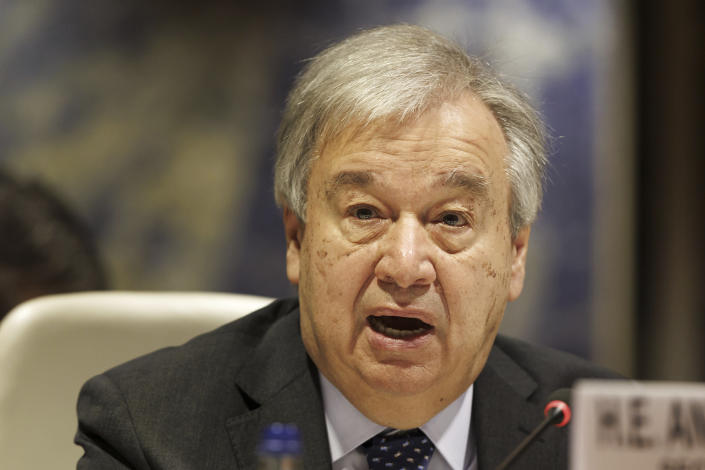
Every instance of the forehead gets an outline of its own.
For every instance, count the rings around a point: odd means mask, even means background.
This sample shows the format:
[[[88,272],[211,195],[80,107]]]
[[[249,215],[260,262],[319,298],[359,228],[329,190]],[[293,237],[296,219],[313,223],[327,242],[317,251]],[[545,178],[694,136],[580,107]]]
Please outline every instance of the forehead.
[[[465,174],[474,174],[488,182],[496,176],[502,176],[508,150],[503,134],[495,118],[483,103],[472,95],[468,94],[453,102],[446,102],[427,111],[412,121],[402,124],[391,121],[378,122],[365,126],[352,126],[331,141],[321,144],[311,176],[337,179],[338,183],[367,183],[371,181],[336,174],[341,173],[379,170],[388,173],[423,172],[435,178],[450,178],[459,183]]]

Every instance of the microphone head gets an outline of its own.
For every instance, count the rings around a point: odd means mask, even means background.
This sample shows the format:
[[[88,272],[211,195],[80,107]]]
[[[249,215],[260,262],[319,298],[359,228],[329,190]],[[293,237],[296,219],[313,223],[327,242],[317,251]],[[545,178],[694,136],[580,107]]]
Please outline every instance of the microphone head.
[[[547,404],[544,410],[544,414],[547,416],[551,413],[553,413],[556,421],[558,421],[553,424],[557,427],[563,427],[569,423],[571,418],[571,411],[570,407],[571,397],[571,389],[567,388],[562,388],[556,390],[549,395]]]

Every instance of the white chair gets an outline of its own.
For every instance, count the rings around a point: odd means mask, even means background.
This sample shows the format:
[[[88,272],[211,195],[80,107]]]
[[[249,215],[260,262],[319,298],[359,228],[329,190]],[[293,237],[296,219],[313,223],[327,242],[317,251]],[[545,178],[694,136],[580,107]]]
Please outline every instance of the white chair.
[[[81,386],[88,378],[112,366],[164,346],[181,344],[190,338],[241,316],[269,303],[272,299],[246,295],[215,293],[120,292],[113,291],[52,295],[31,300],[15,308],[0,324],[0,470],[74,469],[83,449],[72,443],[77,427],[75,409],[77,396]]]

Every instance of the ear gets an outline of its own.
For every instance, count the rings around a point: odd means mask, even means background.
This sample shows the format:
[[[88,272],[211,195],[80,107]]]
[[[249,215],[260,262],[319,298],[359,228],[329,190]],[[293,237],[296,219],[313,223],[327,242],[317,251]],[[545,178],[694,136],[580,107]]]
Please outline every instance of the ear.
[[[511,275],[509,290],[509,301],[513,301],[517,299],[521,293],[524,285],[525,269],[528,246],[530,236],[531,226],[528,225],[520,229],[517,235],[512,241],[512,254],[513,258],[512,262]]]
[[[304,224],[292,210],[285,206],[283,213],[283,221],[287,246],[286,257],[286,266],[287,276],[291,284],[298,285],[300,272],[301,242],[303,235]]]

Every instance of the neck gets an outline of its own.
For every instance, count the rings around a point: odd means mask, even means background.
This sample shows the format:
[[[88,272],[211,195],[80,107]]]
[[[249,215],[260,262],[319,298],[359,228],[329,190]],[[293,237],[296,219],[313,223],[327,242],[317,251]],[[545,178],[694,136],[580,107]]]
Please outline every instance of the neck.
[[[420,427],[452,403],[470,387],[471,383],[460,383],[453,387],[442,384],[415,394],[404,394],[380,391],[372,388],[364,382],[355,384],[351,386],[342,386],[327,377],[338,389],[352,405],[370,420],[382,426],[398,429],[408,429]]]

